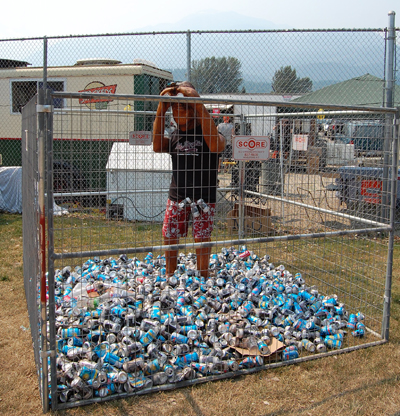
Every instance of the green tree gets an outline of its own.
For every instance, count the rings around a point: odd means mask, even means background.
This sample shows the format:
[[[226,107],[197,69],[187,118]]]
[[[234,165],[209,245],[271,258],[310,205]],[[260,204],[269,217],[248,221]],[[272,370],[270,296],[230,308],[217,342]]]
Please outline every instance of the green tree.
[[[241,63],[237,58],[231,57],[226,57],[218,58],[214,57],[195,60],[192,63],[191,76],[191,81],[200,94],[219,93],[238,93],[240,92],[239,88],[242,82]]]
[[[296,70],[289,66],[282,67],[276,71],[273,77],[272,82],[272,88],[275,93],[306,93],[312,91],[312,83],[311,79],[307,77],[303,78],[299,78],[296,73]]]

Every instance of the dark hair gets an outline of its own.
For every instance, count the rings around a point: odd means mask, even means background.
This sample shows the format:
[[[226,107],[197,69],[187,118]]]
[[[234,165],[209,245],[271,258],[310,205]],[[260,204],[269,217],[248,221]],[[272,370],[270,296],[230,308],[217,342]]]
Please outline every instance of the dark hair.
[[[188,81],[184,81],[180,83],[179,82],[179,86],[188,87],[194,89],[195,89],[195,88],[192,83],[191,83]]]

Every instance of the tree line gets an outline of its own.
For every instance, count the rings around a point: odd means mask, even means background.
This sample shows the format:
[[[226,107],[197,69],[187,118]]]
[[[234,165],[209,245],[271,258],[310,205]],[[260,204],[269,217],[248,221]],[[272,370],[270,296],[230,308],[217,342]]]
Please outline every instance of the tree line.
[[[241,66],[239,59],[232,57],[224,57],[218,58],[214,56],[193,61],[191,69],[191,81],[200,94],[233,93],[246,93],[245,89],[242,85],[243,81]],[[297,76],[296,70],[289,65],[283,66],[276,70],[272,79],[272,89],[274,93],[281,94],[307,93],[312,91],[312,80],[308,77],[301,78]]]

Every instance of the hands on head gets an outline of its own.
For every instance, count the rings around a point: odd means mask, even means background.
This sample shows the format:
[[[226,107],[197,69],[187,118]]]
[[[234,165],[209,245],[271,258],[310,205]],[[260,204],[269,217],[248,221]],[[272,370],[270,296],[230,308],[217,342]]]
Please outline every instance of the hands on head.
[[[225,140],[219,136],[217,129],[213,120],[203,103],[190,103],[182,101],[172,102],[160,101],[153,129],[153,150],[156,152],[164,152],[168,151],[169,145],[169,140],[165,138],[163,134],[164,118],[169,107],[171,107],[173,116],[179,130],[184,131],[194,129],[196,125],[201,125],[203,136],[211,152],[215,153],[219,153],[223,151],[225,147]],[[190,82],[185,81],[167,87],[159,94],[162,96],[179,96],[180,94],[184,97],[201,97]]]
[[[163,102],[163,111],[167,111],[170,106],[172,109],[174,119],[179,127],[183,130],[194,128],[195,122],[195,118],[201,116],[203,108],[202,104],[182,102],[176,102],[172,103],[168,102]],[[162,96],[172,96],[195,97],[200,97],[198,93],[189,82],[186,81],[181,83],[170,86],[164,89],[160,94]]]
[[[173,85],[169,86],[163,90],[160,94],[160,95],[177,96],[181,94],[186,97],[200,97],[198,93],[195,89],[193,85],[187,81],[182,82],[178,83],[173,83]]]

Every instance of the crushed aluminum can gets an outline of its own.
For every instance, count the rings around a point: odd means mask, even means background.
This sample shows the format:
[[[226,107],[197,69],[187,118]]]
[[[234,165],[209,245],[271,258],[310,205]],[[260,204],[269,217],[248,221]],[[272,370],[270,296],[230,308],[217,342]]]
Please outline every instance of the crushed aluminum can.
[[[168,376],[167,373],[161,371],[152,375],[153,385],[161,385],[166,384],[168,380]]]
[[[327,347],[332,348],[340,349],[342,346],[342,341],[338,339],[329,339],[325,338],[324,343]]]
[[[199,361],[199,357],[197,353],[195,352],[181,356],[177,357],[174,364],[178,366],[179,367],[184,367],[192,363],[193,362],[197,362]]]
[[[300,345],[299,345],[301,349],[305,349],[309,352],[315,353],[314,352],[316,351],[316,347],[315,344],[307,339],[303,339],[300,343]]]
[[[144,359],[141,356],[130,361],[125,361],[123,364],[123,370],[128,373],[133,373],[137,371],[140,371],[144,369],[145,365]]]
[[[357,321],[357,316],[354,314],[350,314],[348,319],[347,328],[351,329],[355,329]]]
[[[327,348],[340,348],[346,333],[340,330],[353,319],[334,295],[323,297],[315,286],[308,287],[300,274],[291,275],[282,265],[275,267],[266,257],[260,258],[245,247],[238,249],[230,248],[210,257],[211,277],[205,281],[195,269],[195,255],[179,253],[177,272],[169,278],[165,278],[165,259],[147,255],[144,260],[124,258],[87,261],[80,274],[63,277],[60,271],[55,276],[57,295],[56,326],[57,330],[57,376],[60,381],[58,401],[81,400],[89,395],[88,389],[97,397],[123,392],[133,392],[140,389],[149,389],[154,385],[178,382],[199,377],[263,365],[263,356],[243,358],[237,351],[225,347],[254,347],[262,353],[268,353],[273,336],[288,345],[282,354],[284,360],[298,358],[299,351],[296,347],[300,341],[303,350],[311,345],[320,353]],[[84,299],[73,299],[73,295],[82,291],[77,282],[85,283],[89,290],[95,289],[99,295],[91,304],[94,308],[85,310]],[[363,315],[358,313],[354,322],[355,331],[363,331]],[[77,376],[84,384],[74,381],[74,390],[69,387]]]
[[[292,346],[285,348],[282,352],[282,356],[284,361],[286,361],[294,359],[299,358],[299,352],[297,348]]]

